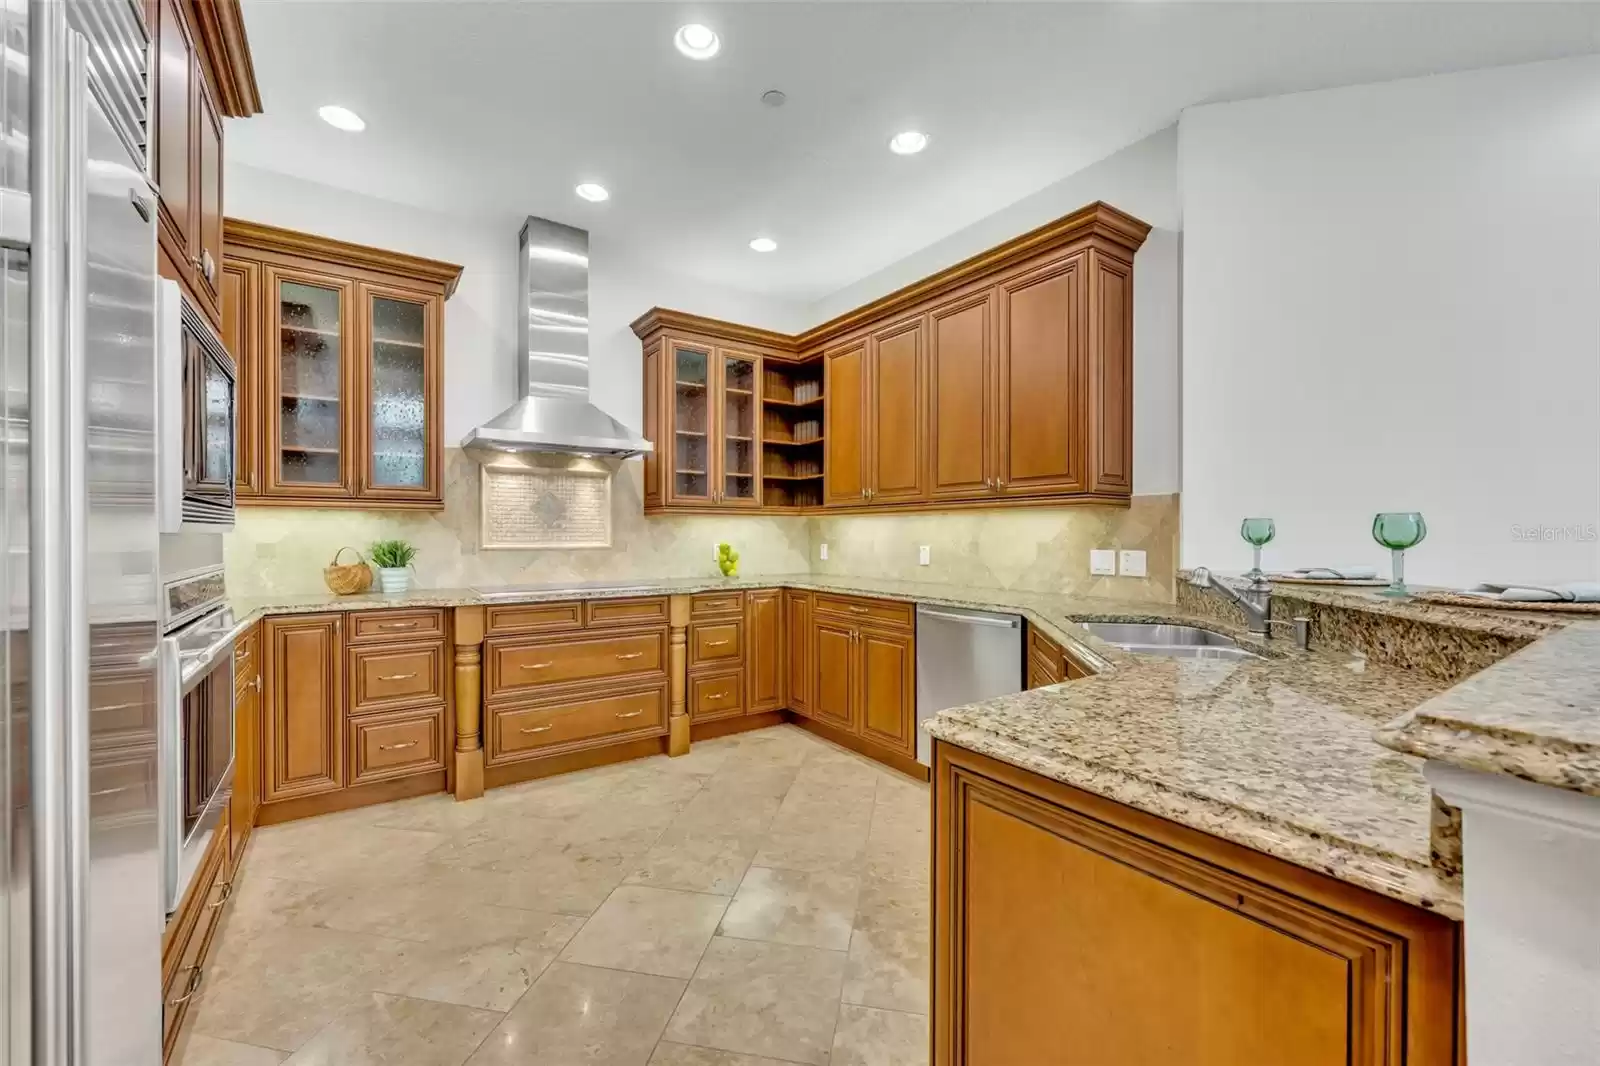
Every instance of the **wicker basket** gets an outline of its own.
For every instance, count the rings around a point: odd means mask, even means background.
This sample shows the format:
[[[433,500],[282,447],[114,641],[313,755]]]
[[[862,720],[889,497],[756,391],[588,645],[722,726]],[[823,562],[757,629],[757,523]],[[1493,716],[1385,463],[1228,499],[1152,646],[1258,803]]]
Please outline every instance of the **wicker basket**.
[[[337,595],[350,595],[365,592],[371,587],[373,577],[372,570],[359,552],[352,548],[345,547],[336,552],[332,562],[324,568],[324,579],[329,589]],[[356,551],[359,560],[354,564],[339,564],[339,558],[345,550]]]

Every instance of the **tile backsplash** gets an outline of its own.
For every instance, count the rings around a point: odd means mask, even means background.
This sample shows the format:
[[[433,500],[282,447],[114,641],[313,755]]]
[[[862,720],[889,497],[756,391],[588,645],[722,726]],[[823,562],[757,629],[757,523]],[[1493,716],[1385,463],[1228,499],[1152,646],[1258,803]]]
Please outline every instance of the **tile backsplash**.
[[[363,552],[376,538],[403,537],[417,546],[416,585],[427,588],[653,577],[714,576],[713,545],[727,540],[740,552],[740,576],[812,573],[955,582],[982,586],[1103,594],[1165,602],[1173,600],[1178,528],[1178,495],[1134,497],[1131,507],[1081,506],[832,517],[720,516],[642,517],[642,463],[626,461],[614,482],[612,547],[591,549],[479,551],[479,467],[458,449],[446,449],[446,508],[433,512],[240,507],[235,530],[224,539],[229,593],[239,597],[323,592],[322,568],[346,544]],[[1146,551],[1148,578],[1090,577],[1087,553],[1092,546]],[[930,546],[931,565],[918,566],[918,545]],[[829,543],[829,560],[818,561],[818,546]]]

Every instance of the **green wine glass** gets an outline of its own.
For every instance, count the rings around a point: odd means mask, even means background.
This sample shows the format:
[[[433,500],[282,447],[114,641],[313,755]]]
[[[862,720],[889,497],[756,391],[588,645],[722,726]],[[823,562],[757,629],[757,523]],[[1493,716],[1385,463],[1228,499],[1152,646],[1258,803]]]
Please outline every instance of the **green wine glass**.
[[[1245,576],[1256,582],[1263,581],[1264,575],[1261,566],[1262,547],[1273,540],[1275,533],[1275,524],[1272,518],[1258,517],[1247,517],[1241,523],[1240,536],[1253,547],[1253,567]]]
[[[1409,593],[1404,582],[1404,551],[1423,542],[1428,532],[1423,514],[1415,512],[1377,513],[1373,522],[1372,533],[1374,540],[1391,551],[1393,571],[1392,582],[1379,595],[1400,598],[1407,597]]]

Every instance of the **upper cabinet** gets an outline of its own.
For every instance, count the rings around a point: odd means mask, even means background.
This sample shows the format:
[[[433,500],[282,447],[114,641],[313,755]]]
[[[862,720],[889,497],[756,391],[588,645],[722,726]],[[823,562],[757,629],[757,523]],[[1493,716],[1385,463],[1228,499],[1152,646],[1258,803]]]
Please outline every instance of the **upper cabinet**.
[[[223,116],[248,117],[262,110],[238,0],[148,0],[145,9],[151,28],[150,61],[151,173],[158,187],[158,241],[160,274],[179,282],[217,329],[222,330],[224,174]]]
[[[454,291],[461,267],[231,219],[225,224],[224,305],[227,341],[238,346],[240,411],[237,490],[241,503],[436,509],[443,506],[442,389],[444,300]]]
[[[700,408],[671,391],[670,371],[686,340],[712,370],[724,344],[759,342],[768,394],[784,387],[771,368],[820,378],[814,395],[820,432],[797,448],[770,395],[763,401],[760,502],[765,509],[867,510],[1126,500],[1132,492],[1132,262],[1150,227],[1105,203],[1096,203],[794,337],[656,308],[632,324],[645,349],[645,436],[673,453],[691,444],[675,435]],[[646,458],[646,513],[726,505],[730,467],[685,464],[707,478],[694,497],[680,491],[666,458]],[[774,485],[820,464],[820,483],[775,493]],[[706,413],[723,412],[727,397],[708,397]],[[736,458],[726,443],[714,449],[718,463]]]

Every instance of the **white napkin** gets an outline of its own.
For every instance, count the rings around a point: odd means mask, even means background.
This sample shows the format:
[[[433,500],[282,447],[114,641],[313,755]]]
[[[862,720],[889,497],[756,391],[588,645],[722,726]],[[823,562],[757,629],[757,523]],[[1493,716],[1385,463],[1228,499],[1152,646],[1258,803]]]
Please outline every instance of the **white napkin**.
[[[1355,567],[1307,567],[1286,571],[1284,576],[1296,578],[1334,580],[1371,580],[1377,577],[1377,571],[1371,567],[1353,566]]]
[[[1544,586],[1540,585],[1496,583],[1484,583],[1470,589],[1462,590],[1460,594],[1504,601],[1521,602],[1600,602],[1600,582],[1576,582]]]

